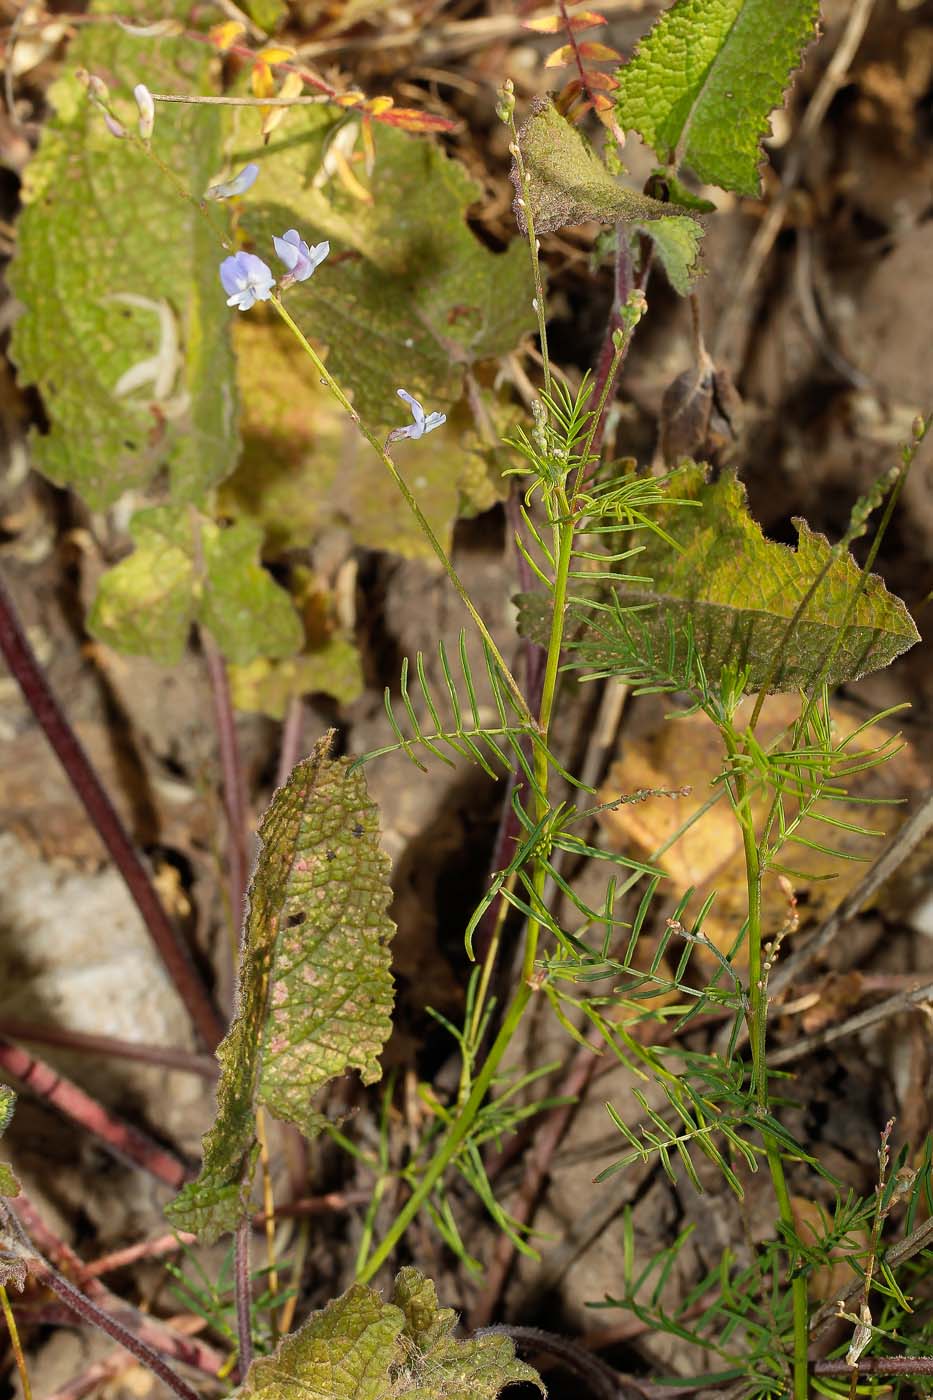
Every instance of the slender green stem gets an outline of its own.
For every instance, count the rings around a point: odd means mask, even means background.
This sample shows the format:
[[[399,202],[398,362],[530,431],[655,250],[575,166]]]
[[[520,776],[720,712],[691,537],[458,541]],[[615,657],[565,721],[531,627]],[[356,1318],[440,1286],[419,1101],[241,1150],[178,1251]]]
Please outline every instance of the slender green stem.
[[[278,297],[272,296],[271,302],[279,316],[289,328],[313,363],[323,382],[352,419],[385,466],[433,550],[501,671],[522,719],[527,723],[535,723],[522,693],[485,623],[477,610],[446,552],[392,459],[373,433],[365,425],[344,392]]]
[[[544,379],[544,394],[550,397],[552,385],[547,338],[544,290],[540,264],[539,247],[534,225],[530,179],[525,166],[513,117],[510,123],[512,142],[510,149],[513,156],[521,187],[520,199],[527,233],[535,290],[534,307],[537,318]]]
[[[473,1085],[470,1095],[459,1111],[437,1153],[428,1165],[416,1187],[375,1250],[357,1274],[358,1282],[367,1283],[385,1262],[411,1222],[429,1197],[447,1167],[456,1156],[467,1137],[495,1075],[504,1054],[514,1034],[532,995],[533,987],[523,981],[509,1007],[500,1030],[485,1062]]]
[[[748,902],[748,1022],[753,1081],[759,1116],[763,1118],[769,1113],[768,1067],[766,1057],[767,997],[767,978],[762,959],[761,878],[760,856],[745,777],[739,772],[732,777],[733,806],[742,831]],[[808,1400],[808,1304],[806,1278],[800,1277],[791,1280],[793,1331],[793,1400]],[[762,1135],[780,1219],[792,1233],[794,1227],[792,1208],[779,1146],[772,1133],[762,1128]],[[727,749],[731,758],[737,758],[737,748],[731,735],[723,731]]]
[[[8,1330],[17,1368],[21,1382],[24,1400],[32,1400],[32,1392],[30,1378],[14,1314],[10,1304],[7,1291],[5,1286],[0,1285],[0,1302]]]

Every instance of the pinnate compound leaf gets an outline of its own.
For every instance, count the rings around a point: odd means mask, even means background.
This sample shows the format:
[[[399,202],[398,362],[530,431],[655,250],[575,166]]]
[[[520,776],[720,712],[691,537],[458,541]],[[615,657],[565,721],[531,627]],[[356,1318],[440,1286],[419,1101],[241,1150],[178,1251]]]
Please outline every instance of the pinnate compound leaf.
[[[682,295],[689,289],[703,228],[680,206],[667,204],[618,184],[580,131],[548,102],[539,104],[519,131],[519,144],[530,181],[535,234],[552,231],[563,226],[593,220],[603,223],[623,222],[643,230],[653,238],[672,284]],[[513,206],[520,229],[527,231],[524,206],[516,199]],[[520,180],[514,161],[510,178],[520,195]]]
[[[358,1284],[310,1318],[297,1332],[285,1338],[274,1354],[254,1361],[243,1384],[234,1394],[237,1400],[353,1400],[494,1400],[507,1385],[526,1381],[547,1394],[534,1368],[515,1359],[513,1343],[506,1336],[492,1335],[461,1341],[452,1335],[457,1319],[452,1309],[438,1309],[434,1284],[410,1267],[397,1275],[391,1301],[385,1303],[375,1291]]]
[[[216,57],[211,48],[180,36],[138,39],[113,22],[82,25],[68,50],[69,71],[49,89],[54,114],[43,129],[39,149],[26,172],[16,254],[9,274],[12,290],[26,308],[14,328],[11,352],[22,382],[38,386],[49,421],[49,432],[33,438],[33,464],[55,483],[74,487],[92,507],[105,507],[127,489],[142,488],[167,466],[175,502],[195,500],[233,469],[237,457],[232,360],[226,329],[231,317],[218,281],[219,239],[196,209],[182,199],[156,165],[129,141],[113,139],[73,71],[80,66],[106,78],[115,110],[129,129],[139,116],[131,92],[141,81],[157,92],[209,93],[215,90]],[[199,196],[222,168],[221,119],[218,108],[178,104],[168,113],[160,106],[151,147],[192,193]],[[136,388],[120,382],[135,367]]]
[[[698,502],[701,508],[671,504],[652,516],[677,543],[677,550],[645,531],[637,561],[638,572],[653,579],[653,588],[622,583],[614,591],[622,611],[615,613],[577,607],[568,632],[578,631],[572,661],[574,668],[618,674],[632,672],[634,659],[649,647],[657,657],[666,655],[671,634],[677,639],[676,668],[685,660],[689,630],[708,674],[714,682],[727,662],[749,670],[746,690],[758,690],[772,677],[771,689],[781,691],[806,687],[816,680],[830,651],[839,644],[826,678],[831,685],[847,682],[885,666],[918,640],[918,631],[903,601],[889,593],[879,575],[870,575],[842,634],[841,629],[861,579],[861,572],[848,552],[831,561],[831,545],[801,520],[795,521],[799,537],[797,550],[765,539],[758,524],[749,516],[744,486],[731,473],[707,484],[704,469],[692,463],[671,476],[671,498]],[[550,613],[538,594],[526,594],[520,602],[520,630],[534,640],[547,639]],[[786,644],[787,627],[797,608],[828,564],[828,568]],[[777,653],[783,653],[779,670],[771,677]]]
[[[637,130],[662,159],[677,165],[684,161],[700,179],[749,196],[759,192],[760,140],[769,132],[768,116],[780,103],[806,43],[813,37],[819,15],[819,0],[677,0],[640,44],[630,61],[618,71],[619,85],[615,98],[617,118],[624,128]]]
[[[221,1068],[215,1123],[204,1139],[202,1173],[173,1200],[166,1213],[177,1227],[195,1231],[206,1242],[235,1229],[247,1209],[255,1156],[255,1113],[261,1105],[311,1138],[323,1122],[311,1099],[328,1081],[355,1068],[367,1084],[380,1078],[379,1054],[391,1030],[392,986],[388,945],[395,928],[386,913],[391,897],[388,859],[379,846],[377,809],[368,797],[362,771],[349,772],[349,760],[328,758],[331,736],[325,737],[277,792],[260,825],[261,852],[251,885],[236,1017],[217,1053]]]
[[[129,524],[136,549],[102,577],[87,625],[93,636],[121,651],[149,656],[164,666],[179,662],[192,624],[198,620],[209,629],[227,659],[244,666],[258,657],[287,657],[302,645],[302,626],[287,592],[278,585],[258,561],[262,535],[259,526],[245,519],[225,529],[187,507],[161,506],[137,512]]]

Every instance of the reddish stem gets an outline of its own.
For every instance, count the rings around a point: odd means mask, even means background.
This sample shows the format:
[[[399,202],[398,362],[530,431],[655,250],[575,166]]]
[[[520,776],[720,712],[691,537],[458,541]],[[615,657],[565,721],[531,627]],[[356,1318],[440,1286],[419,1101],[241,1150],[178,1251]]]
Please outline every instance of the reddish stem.
[[[284,785],[293,769],[300,759],[305,719],[305,701],[298,695],[290,699],[282,729],[280,753],[276,779],[276,788]]]
[[[60,1047],[79,1053],[135,1061],[197,1075],[211,1080],[218,1078],[219,1068],[216,1059],[169,1047],[155,1046],[58,1027],[44,1026],[3,1017],[0,1020],[0,1036],[8,1039]]]
[[[253,1352],[251,1322],[250,1242],[251,1222],[248,1218],[240,1222],[235,1235],[234,1266],[234,1290],[239,1344],[238,1367],[240,1379],[244,1381],[252,1363]]]
[[[105,1144],[117,1156],[127,1160],[177,1190],[189,1176],[189,1172],[180,1160],[136,1128],[116,1117],[74,1083],[42,1061],[30,1055],[25,1049],[0,1039],[0,1069],[28,1086],[34,1093]]]
[[[61,762],[65,772],[125,882],[168,973],[207,1048],[214,1051],[223,1033],[222,1023],[192,961],[184,941],[165,913],[147,872],[93,766],[62,711],[27,640],[9,594],[0,579],[0,650],[26,701]]]

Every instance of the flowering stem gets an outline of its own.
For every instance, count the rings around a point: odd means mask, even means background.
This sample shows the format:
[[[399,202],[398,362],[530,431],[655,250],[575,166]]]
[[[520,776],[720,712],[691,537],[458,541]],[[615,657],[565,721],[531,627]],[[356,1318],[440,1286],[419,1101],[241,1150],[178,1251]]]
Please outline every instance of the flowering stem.
[[[335,379],[277,296],[273,295],[270,300],[276,311],[295,336],[314,365],[324,383],[352,419],[385,466],[441,564],[501,671],[520,716],[525,723],[534,725],[534,721],[523,694],[443,547],[394,462],[375,436],[366,426]]]

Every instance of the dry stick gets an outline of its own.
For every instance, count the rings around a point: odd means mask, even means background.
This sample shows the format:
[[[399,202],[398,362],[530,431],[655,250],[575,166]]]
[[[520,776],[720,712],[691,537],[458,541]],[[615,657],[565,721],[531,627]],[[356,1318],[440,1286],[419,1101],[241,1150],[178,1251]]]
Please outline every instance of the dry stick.
[[[97,1138],[115,1155],[146,1171],[160,1181],[178,1190],[191,1174],[181,1160],[155,1142],[143,1132],[115,1116],[78,1086],[43,1061],[31,1056],[25,1049],[0,1039],[0,1069],[22,1082],[40,1098]]]
[[[138,1366],[138,1362],[120,1346],[100,1361],[93,1363],[83,1371],[50,1394],[44,1396],[42,1400],[78,1400]],[[169,1324],[187,1335],[192,1335],[207,1326],[204,1319],[189,1314],[177,1316],[168,1320]]]
[[[170,921],[123,824],[83,748],[64,715],[27,640],[8,592],[0,579],[0,650],[26,701],[56,753],[65,772],[125,882],[171,980],[207,1048],[214,1051],[223,1033],[223,1026],[212,1001],[195,968],[183,939]]]
[[[929,982],[908,992],[902,992],[855,1015],[842,1023],[813,1034],[769,1055],[769,1064],[778,1067],[791,1063],[815,1051],[905,1011],[920,1009],[933,1003],[933,982]]]
[[[114,1318],[101,1310],[62,1276],[38,1259],[31,1261],[30,1272],[61,1299],[70,1310],[83,1320],[108,1334],[158,1377],[181,1400],[200,1400],[197,1392],[169,1367],[158,1353]]]
[[[84,1279],[84,1264],[74,1251],[49,1228],[25,1193],[21,1191],[7,1210],[14,1236],[18,1236],[23,1226],[28,1230],[29,1242],[35,1241],[42,1254],[51,1258],[58,1270],[74,1275],[90,1306],[103,1311],[158,1352],[208,1375],[217,1375],[225,1364],[226,1358],[207,1343],[174,1331],[169,1325],[150,1315],[141,1313],[114,1294],[96,1278]]]
[[[843,85],[868,23],[875,0],[854,0],[843,35],[807,106],[783,170],[781,188],[771,205],[752,242],[729,307],[718,323],[714,359],[726,362],[733,370],[743,361],[749,331],[757,313],[758,299],[754,294],[764,265],[779,234],[790,197],[801,175],[804,158],[834,96]],[[730,350],[730,341],[736,342]]]
[[[865,903],[896,870],[933,827],[933,791],[931,789],[920,806],[901,826],[888,845],[857,886],[839,905],[805,946],[794,953],[774,971],[769,982],[769,991],[776,995],[789,985],[825,951],[845,925],[856,916]]]
[[[169,1047],[155,1046],[58,1027],[42,1026],[6,1017],[0,1017],[0,1037],[12,1040],[61,1047],[73,1052],[138,1062],[200,1076],[212,1080],[218,1078],[219,1068],[216,1059]]]

